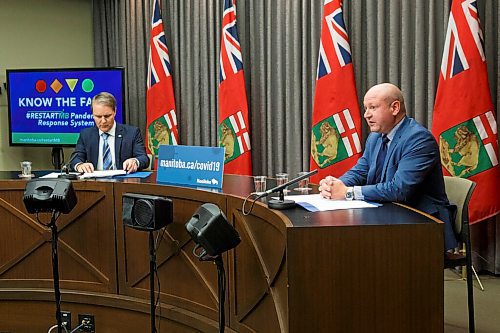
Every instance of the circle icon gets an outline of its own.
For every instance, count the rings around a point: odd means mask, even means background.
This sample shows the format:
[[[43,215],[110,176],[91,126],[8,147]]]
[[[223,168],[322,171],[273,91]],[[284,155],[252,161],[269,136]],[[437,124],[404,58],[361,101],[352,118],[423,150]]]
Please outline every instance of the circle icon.
[[[94,87],[94,82],[90,79],[86,79],[82,81],[82,89],[83,91],[88,93],[93,91]]]
[[[44,93],[46,91],[47,85],[45,81],[43,80],[38,80],[35,85],[35,87],[36,91],[40,93]]]

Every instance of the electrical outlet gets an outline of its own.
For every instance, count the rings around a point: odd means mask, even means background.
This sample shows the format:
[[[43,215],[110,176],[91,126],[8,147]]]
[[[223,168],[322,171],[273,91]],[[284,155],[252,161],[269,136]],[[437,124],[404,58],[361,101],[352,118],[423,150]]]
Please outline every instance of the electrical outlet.
[[[78,331],[79,332],[95,332],[95,320],[94,315],[86,314],[78,314],[78,325],[82,325]]]
[[[67,330],[71,330],[71,312],[67,311],[61,311],[61,321],[62,325],[66,327]]]

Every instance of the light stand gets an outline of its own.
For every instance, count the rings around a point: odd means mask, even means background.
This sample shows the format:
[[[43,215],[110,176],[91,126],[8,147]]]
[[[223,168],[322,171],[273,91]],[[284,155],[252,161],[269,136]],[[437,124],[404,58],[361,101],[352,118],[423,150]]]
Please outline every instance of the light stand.
[[[61,213],[69,213],[76,205],[77,201],[75,192],[70,181],[63,179],[38,179],[27,182],[23,199],[27,211],[32,214],[36,212],[37,221],[46,227],[50,228],[52,236],[51,241],[52,267],[53,275],[55,301],[56,305],[56,316],[58,333],[62,333],[61,302],[61,296],[59,282],[58,245],[58,231],[56,222]],[[45,224],[41,222],[38,215],[41,212],[51,212],[51,219],[49,223]]]
[[[224,268],[221,254],[237,246],[241,240],[236,230],[228,223],[226,218],[218,206],[210,203],[206,203],[199,207],[199,208],[187,223],[186,228],[192,239],[196,244],[193,250],[193,254],[201,261],[214,261],[217,266],[218,276],[219,319],[219,332],[223,333],[225,328],[225,311],[224,307],[225,299],[226,281]]]
[[[51,220],[49,224],[51,231],[52,236],[51,240],[52,256],[52,262],[53,274],[54,288],[56,308],[56,316],[58,331],[58,333],[61,333],[62,324],[61,309],[61,296],[59,282],[59,277],[58,254],[58,231],[56,221],[60,214],[54,210],[52,214]]]
[[[225,272],[223,264],[222,256],[220,255],[215,257],[214,261],[217,267],[218,277],[218,287],[219,309],[219,333],[223,333],[225,328],[225,295],[226,285]]]
[[[154,277],[156,269],[156,254],[154,240],[153,231],[149,231],[149,245],[150,267],[150,307],[151,333],[156,333],[156,304],[154,290]]]
[[[226,282],[224,266],[221,254],[214,256],[207,255],[203,249],[201,254],[197,254],[197,250],[201,248],[198,244],[194,249],[193,254],[201,261],[211,261],[215,263],[217,268],[218,278],[218,291],[219,307],[218,311],[219,319],[219,333],[224,333],[225,327],[225,304]]]
[[[149,232],[149,246],[150,268],[150,275],[149,279],[150,287],[150,311],[151,333],[156,333],[156,307],[154,283],[154,279],[156,271],[156,252],[153,231],[158,230],[165,227],[169,224],[173,222],[173,205],[172,200],[162,197],[149,195],[129,193],[124,193],[122,200],[122,218],[124,226],[132,228],[137,230]]]

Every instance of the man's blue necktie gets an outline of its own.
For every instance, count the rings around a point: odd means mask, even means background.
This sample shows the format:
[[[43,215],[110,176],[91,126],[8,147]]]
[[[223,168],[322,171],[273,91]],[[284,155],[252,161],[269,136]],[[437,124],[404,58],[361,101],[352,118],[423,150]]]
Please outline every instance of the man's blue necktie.
[[[390,139],[389,139],[386,134],[382,135],[382,142],[376,161],[376,174],[375,183],[377,183],[381,182],[383,166],[386,158],[387,150],[387,146]]]
[[[108,170],[112,169],[112,158],[110,148],[108,142],[108,140],[109,134],[104,132],[101,136],[102,136],[103,142],[103,150],[102,148],[103,154],[103,170]]]

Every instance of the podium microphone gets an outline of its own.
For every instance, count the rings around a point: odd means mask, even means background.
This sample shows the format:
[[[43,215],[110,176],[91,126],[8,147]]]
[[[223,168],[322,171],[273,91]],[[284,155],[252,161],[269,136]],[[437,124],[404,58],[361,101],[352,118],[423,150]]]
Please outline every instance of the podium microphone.
[[[312,171],[302,175],[287,182],[283,184],[268,190],[264,192],[262,196],[271,194],[272,193],[279,192],[279,199],[274,199],[268,200],[268,207],[274,209],[281,210],[295,207],[295,201],[287,199],[285,201],[283,190],[287,187],[298,182],[303,179],[307,178],[317,173],[319,171],[316,169]]]
[[[58,175],[58,178],[61,178],[71,180],[77,180],[78,178],[78,174],[72,173],[69,172],[69,168],[71,163],[77,155],[75,152],[73,152],[68,162],[64,164],[62,168],[61,169],[61,174]]]

